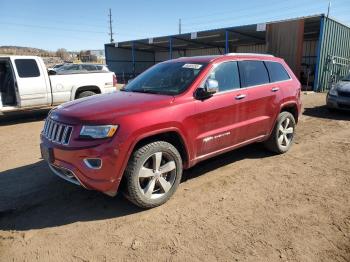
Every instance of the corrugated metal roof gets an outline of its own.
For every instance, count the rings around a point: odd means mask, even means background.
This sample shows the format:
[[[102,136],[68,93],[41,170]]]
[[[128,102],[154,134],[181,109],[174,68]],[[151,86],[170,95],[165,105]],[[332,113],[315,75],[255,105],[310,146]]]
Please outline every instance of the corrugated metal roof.
[[[172,42],[172,50],[195,49],[201,48],[224,48],[226,39],[226,31],[229,35],[229,43],[233,43],[236,45],[252,44],[250,43],[260,44],[265,43],[265,37],[266,31],[258,31],[257,28],[258,24],[251,24],[247,25],[244,25],[207,30],[195,32],[196,36],[194,39],[191,32],[181,34],[162,36],[146,38],[106,44],[110,46],[116,45],[120,48],[132,48],[132,44],[136,50],[157,51],[168,50],[170,42]],[[290,19],[266,22],[266,24],[269,24],[306,19],[310,25],[310,30],[308,31],[318,34],[319,26],[319,22],[322,16],[320,13],[316,15],[306,16]],[[315,24],[315,28],[311,27],[313,22]]]

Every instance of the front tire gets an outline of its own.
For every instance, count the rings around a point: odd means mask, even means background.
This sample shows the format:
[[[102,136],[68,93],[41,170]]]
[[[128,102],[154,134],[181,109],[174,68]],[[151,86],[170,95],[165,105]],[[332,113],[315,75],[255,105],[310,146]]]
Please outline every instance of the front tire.
[[[128,163],[125,173],[125,181],[126,185],[125,190],[125,197],[141,208],[151,208],[162,205],[164,203],[169,200],[176,190],[181,180],[182,173],[183,169],[181,156],[176,148],[170,143],[163,141],[156,141],[148,144],[134,151]]]
[[[295,129],[296,127],[296,122],[294,117],[291,113],[287,112],[281,112],[278,117],[273,131],[271,135],[268,140],[264,143],[266,148],[271,151],[278,154],[283,154],[289,150],[294,140]]]

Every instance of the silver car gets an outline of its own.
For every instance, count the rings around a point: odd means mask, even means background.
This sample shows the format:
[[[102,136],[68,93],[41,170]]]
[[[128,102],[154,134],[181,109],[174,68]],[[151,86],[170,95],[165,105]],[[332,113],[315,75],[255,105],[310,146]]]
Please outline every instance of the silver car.
[[[329,109],[333,109],[350,110],[350,74],[344,78],[333,86],[330,90],[327,95],[327,106]]]
[[[64,65],[55,70],[57,74],[70,74],[88,72],[101,72],[101,71],[105,72],[109,72],[107,65],[101,64],[91,64],[84,63],[80,64],[70,64]]]

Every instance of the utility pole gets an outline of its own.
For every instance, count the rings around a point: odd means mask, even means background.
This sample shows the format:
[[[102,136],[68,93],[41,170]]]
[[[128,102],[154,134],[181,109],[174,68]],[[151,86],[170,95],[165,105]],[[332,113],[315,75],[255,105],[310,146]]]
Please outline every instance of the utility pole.
[[[109,32],[110,38],[110,42],[112,43],[114,42],[113,35],[112,21],[113,23],[112,19],[112,15],[111,8],[109,8],[109,16],[108,14],[109,18],[109,28],[110,34]]]
[[[329,1],[327,13],[327,19],[329,17],[331,6],[331,1]]]
[[[181,18],[179,20],[179,34],[181,34],[182,29],[181,26],[182,28]]]

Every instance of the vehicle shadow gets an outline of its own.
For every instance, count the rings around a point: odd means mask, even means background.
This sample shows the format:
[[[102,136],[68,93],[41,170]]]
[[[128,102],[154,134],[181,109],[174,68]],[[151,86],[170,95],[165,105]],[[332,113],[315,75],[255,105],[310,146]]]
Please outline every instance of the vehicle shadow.
[[[350,112],[348,111],[334,110],[330,111],[328,110],[326,105],[321,106],[308,108],[304,108],[303,116],[304,115],[319,118],[327,119],[338,120],[350,121]]]
[[[6,171],[0,173],[0,230],[22,230],[37,229],[51,227],[73,223],[79,221],[88,221],[105,219],[124,216],[142,211],[120,196],[112,198],[98,192],[86,190],[73,184],[68,183],[52,174],[44,161],[40,161],[36,163]]]
[[[193,179],[219,168],[233,163],[245,159],[257,159],[271,157],[275,155],[275,154],[267,150],[264,147],[262,143],[254,143],[256,144],[249,145],[226,153],[212,158],[205,161],[201,162],[195,166],[185,171],[182,178],[182,183],[188,180]]]
[[[46,228],[69,224],[79,221],[90,221],[121,217],[134,214],[143,211],[141,208],[136,207],[119,194],[116,198],[111,198],[101,193],[93,191],[89,191],[75,185],[68,183],[52,174],[43,160],[39,162],[29,165],[5,171],[0,173],[0,230],[25,230]],[[260,144],[256,144],[227,153],[203,162],[188,170],[184,173],[182,182],[198,177],[223,166],[227,165],[245,158],[260,158],[272,156]]]
[[[48,114],[49,110],[50,109],[42,109],[40,110],[24,112],[20,112],[12,113],[4,115],[0,115],[0,126],[6,126],[29,122],[40,121],[46,118]]]

